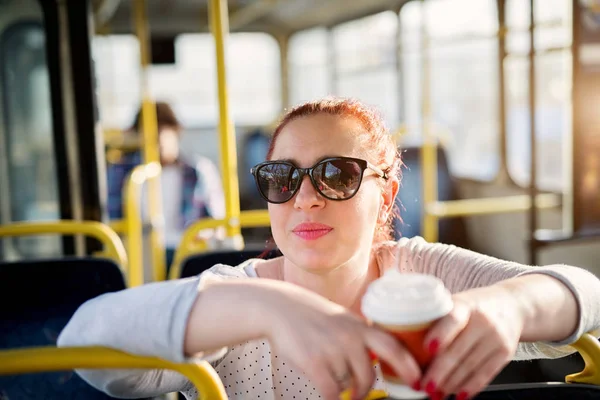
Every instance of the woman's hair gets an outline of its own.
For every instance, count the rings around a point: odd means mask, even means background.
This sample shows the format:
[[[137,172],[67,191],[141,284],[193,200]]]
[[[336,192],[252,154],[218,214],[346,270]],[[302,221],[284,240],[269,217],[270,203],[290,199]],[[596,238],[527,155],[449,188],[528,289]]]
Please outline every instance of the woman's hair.
[[[360,135],[364,146],[370,154],[370,161],[386,172],[388,176],[396,176],[400,179],[401,160],[397,147],[380,114],[377,110],[355,99],[329,97],[324,99],[308,102],[291,109],[282,117],[273,134],[267,154],[267,160],[271,158],[278,136],[288,123],[296,119],[321,114],[326,114],[343,117],[353,118],[361,124],[365,131]],[[395,204],[386,222],[377,227],[373,243],[376,245],[393,238],[392,221],[398,214]],[[379,179],[381,187],[391,184],[389,180]]]

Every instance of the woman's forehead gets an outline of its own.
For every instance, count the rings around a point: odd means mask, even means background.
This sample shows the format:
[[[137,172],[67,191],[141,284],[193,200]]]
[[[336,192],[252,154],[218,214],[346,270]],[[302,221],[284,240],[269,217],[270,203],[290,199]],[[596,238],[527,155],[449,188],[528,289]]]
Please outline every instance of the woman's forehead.
[[[343,156],[364,158],[366,154],[364,147],[364,130],[360,123],[353,118],[343,117],[323,114],[313,116],[303,117],[293,120],[285,126],[277,137],[271,159],[292,159],[309,162],[317,160],[327,156]]]

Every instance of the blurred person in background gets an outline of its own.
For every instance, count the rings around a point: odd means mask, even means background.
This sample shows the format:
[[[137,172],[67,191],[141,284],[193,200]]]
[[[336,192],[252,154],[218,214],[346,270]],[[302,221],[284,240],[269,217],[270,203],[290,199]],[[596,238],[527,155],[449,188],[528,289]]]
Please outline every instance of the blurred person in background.
[[[166,250],[167,272],[171,266],[175,252],[187,227],[199,219],[208,217],[217,219],[225,217],[224,198],[219,171],[213,162],[205,157],[189,157],[181,154],[180,140],[183,128],[170,105],[165,102],[157,102],[156,107],[160,160],[162,167],[161,179],[162,205],[164,216],[164,242]],[[139,149],[132,152],[124,153],[118,162],[107,165],[108,191],[108,209],[110,219],[123,219],[123,186],[127,177],[134,167],[143,163],[142,153]],[[133,124],[126,134],[135,136],[139,140],[142,135],[142,117],[141,106],[135,117]],[[142,198],[142,213],[146,220],[148,213],[147,196],[145,192]],[[218,231],[202,232],[201,237],[206,240],[214,238]]]

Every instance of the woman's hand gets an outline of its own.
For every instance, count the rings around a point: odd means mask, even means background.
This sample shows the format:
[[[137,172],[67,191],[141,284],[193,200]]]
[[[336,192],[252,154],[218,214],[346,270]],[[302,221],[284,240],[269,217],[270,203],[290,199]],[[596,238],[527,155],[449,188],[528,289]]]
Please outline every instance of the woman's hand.
[[[392,336],[377,328],[367,325],[364,320],[338,305],[316,294],[296,286],[286,284],[285,290],[262,291],[261,296],[266,305],[264,315],[268,315],[268,330],[267,334],[274,352],[287,359],[306,374],[317,387],[324,399],[338,400],[341,391],[352,388],[354,399],[363,399],[372,386],[375,376],[372,362],[369,355],[370,349],[382,360],[388,362],[402,379],[410,384],[416,384],[422,376],[415,359]]]
[[[474,396],[486,387],[512,358],[516,351],[526,319],[525,312],[509,291],[501,286],[494,286],[485,288],[474,289],[454,295],[455,306],[451,313],[436,323],[431,329],[425,339],[425,344],[429,350],[436,355],[423,377],[421,387],[428,392],[433,400],[441,399],[452,393],[457,393],[457,400],[465,400]]]

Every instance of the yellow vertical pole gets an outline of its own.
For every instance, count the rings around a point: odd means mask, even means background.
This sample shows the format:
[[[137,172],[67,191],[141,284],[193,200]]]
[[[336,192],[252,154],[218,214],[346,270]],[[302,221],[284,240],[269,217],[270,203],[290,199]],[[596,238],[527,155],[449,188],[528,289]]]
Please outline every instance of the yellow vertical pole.
[[[138,204],[139,203],[141,182],[143,182],[143,177],[141,177],[143,166],[137,166],[131,171],[129,180],[128,178],[124,190],[123,205],[127,236],[126,245],[129,262],[129,267],[127,277],[127,283],[128,287],[132,287],[139,286],[144,284],[143,251],[143,240],[142,242],[143,229],[139,212],[140,212]]]
[[[239,187],[237,172],[237,158],[235,134],[233,126],[230,120],[226,72],[225,49],[228,32],[228,12],[226,0],[210,0],[209,9],[211,27],[215,42],[217,75],[219,110],[219,128],[221,159],[221,166],[223,177],[226,217],[227,224],[226,229],[227,238],[237,247],[241,246],[242,242],[239,219],[240,218]]]
[[[145,163],[160,162],[156,108],[155,104],[152,100],[149,92],[148,75],[148,68],[150,64],[149,35],[145,0],[134,0],[134,19],[136,35],[139,41],[140,55],[140,71],[142,106],[143,157]],[[153,281],[166,280],[165,253],[163,235],[164,218],[162,214],[162,208],[160,178],[160,174],[148,181],[149,211],[152,228],[150,235],[153,272]]]
[[[423,209],[422,220],[423,237],[426,241],[433,242],[437,241],[439,235],[438,218],[428,212],[428,206],[437,201],[437,145],[435,136],[431,130],[431,98],[430,93],[431,89],[430,85],[431,79],[429,48],[429,38],[426,23],[426,13],[425,0],[421,0],[421,29],[422,51],[422,121],[423,143],[421,153],[423,200],[422,198]]]

